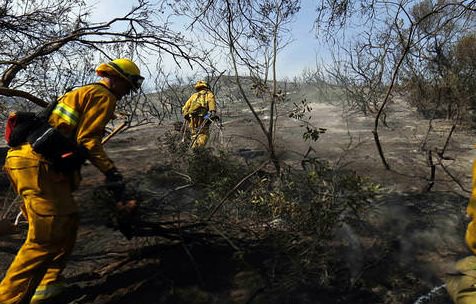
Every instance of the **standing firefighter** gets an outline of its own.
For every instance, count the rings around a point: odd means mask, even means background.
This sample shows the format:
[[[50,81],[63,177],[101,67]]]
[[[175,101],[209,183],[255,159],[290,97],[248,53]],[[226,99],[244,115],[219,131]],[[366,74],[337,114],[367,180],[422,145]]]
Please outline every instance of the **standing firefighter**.
[[[120,197],[124,188],[122,176],[106,153],[101,143],[107,123],[111,120],[117,101],[132,91],[138,91],[144,78],[135,63],[128,59],[117,59],[110,62],[99,65],[96,70],[98,76],[102,77],[99,82],[83,86],[68,92],[60,98],[50,114],[43,120],[48,130],[39,135],[29,135],[27,142],[11,148],[7,155],[4,168],[17,192],[23,199],[22,211],[29,224],[27,238],[17,254],[0,285],[0,304],[25,303],[56,303],[53,299],[62,292],[60,274],[65,266],[66,259],[70,254],[76,239],[78,224],[78,207],[71,194],[79,185],[80,178],[79,171],[86,158],[106,176],[106,185],[116,198]]]
[[[208,84],[206,81],[200,80],[193,86],[197,92],[190,97],[182,108],[182,112],[185,119],[189,122],[189,126],[192,134],[192,146],[193,148],[205,146],[208,140],[209,134],[209,127],[210,119],[216,118],[216,106],[215,97]]]
[[[472,251],[473,255],[462,259],[456,263],[456,271],[449,273],[446,279],[446,287],[455,304],[472,304],[476,303],[476,161],[474,161],[472,170],[472,193],[466,210],[467,214],[471,220],[467,227],[465,237],[466,243],[469,249]]]

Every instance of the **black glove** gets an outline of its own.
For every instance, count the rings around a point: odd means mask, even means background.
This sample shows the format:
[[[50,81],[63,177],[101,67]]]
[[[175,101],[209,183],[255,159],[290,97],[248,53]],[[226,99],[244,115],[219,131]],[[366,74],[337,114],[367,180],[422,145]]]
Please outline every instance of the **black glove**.
[[[125,183],[124,183],[122,174],[115,168],[113,168],[108,171],[105,174],[106,179],[105,184],[107,189],[112,192],[113,195],[115,200],[118,201],[122,199],[125,187]]]
[[[116,203],[116,213],[115,211],[116,217],[117,228],[129,241],[133,237],[135,230],[135,224],[134,226],[135,219],[135,215],[137,211],[137,201],[133,199],[127,201],[123,201]]]

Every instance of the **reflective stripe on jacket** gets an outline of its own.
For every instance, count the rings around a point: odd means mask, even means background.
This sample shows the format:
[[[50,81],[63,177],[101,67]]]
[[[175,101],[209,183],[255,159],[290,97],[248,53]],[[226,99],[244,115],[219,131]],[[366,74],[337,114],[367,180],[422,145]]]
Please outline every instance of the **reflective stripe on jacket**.
[[[105,127],[112,117],[116,106],[117,99],[105,86],[98,84],[90,84],[73,90],[67,93],[61,98],[49,119],[49,123],[54,127],[61,131],[64,135],[74,138],[76,142],[84,147],[89,151],[89,155],[88,159],[103,173],[114,167],[114,163],[107,155],[101,143],[105,131]]]
[[[59,116],[64,120],[71,126],[75,128],[79,121],[79,113],[75,109],[70,107],[65,103],[61,102],[63,103],[58,103],[58,104],[53,111],[54,114]]]

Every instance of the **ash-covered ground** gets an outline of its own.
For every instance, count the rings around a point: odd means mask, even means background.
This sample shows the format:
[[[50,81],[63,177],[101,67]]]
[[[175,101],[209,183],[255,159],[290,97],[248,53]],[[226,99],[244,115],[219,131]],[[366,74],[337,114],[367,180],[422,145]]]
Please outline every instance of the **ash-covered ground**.
[[[445,273],[451,270],[455,261],[469,254],[464,244],[465,208],[469,195],[474,136],[466,130],[456,130],[450,141],[441,165],[436,167],[436,180],[428,192],[430,173],[427,156],[421,145],[443,146],[450,127],[442,121],[428,134],[429,121],[419,118],[415,110],[401,102],[390,105],[388,127],[382,126],[380,134],[384,151],[391,168],[387,171],[382,165],[372,135],[373,119],[359,115],[345,116],[341,107],[328,103],[312,102],[312,124],[328,129],[312,147],[319,158],[329,161],[332,166],[350,169],[382,186],[382,193],[372,202],[373,206],[359,222],[346,223],[337,229],[335,237],[340,247],[336,252],[344,284],[317,290],[306,288],[289,293],[275,288],[270,277],[264,274],[261,266],[269,261],[267,252],[249,253],[244,262],[236,257],[238,245],[223,237],[209,242],[198,242],[165,226],[158,230],[154,223],[175,223],[181,219],[185,225],[194,221],[193,207],[197,199],[204,195],[172,162],[166,135],[174,133],[174,121],[128,129],[107,142],[106,150],[127,179],[130,188],[140,194],[140,217],[146,225],[136,232],[141,235],[128,240],[116,229],[101,195],[103,177],[93,166],[87,165],[82,169],[83,181],[76,195],[81,207],[81,226],[76,247],[64,274],[68,289],[63,302],[80,304],[133,303],[398,303],[450,303],[442,284]],[[246,163],[258,162],[266,157],[258,127],[247,110],[222,112],[223,128],[222,136],[211,141],[210,146],[228,151]],[[302,139],[302,123],[283,114],[279,119],[276,141],[281,162],[296,166],[311,145]],[[22,242],[27,229],[24,222],[15,234],[0,238],[0,273],[4,273]],[[310,89],[291,94],[293,100],[317,100],[317,93]],[[0,181],[3,193],[4,208],[13,198],[3,175]],[[193,227],[194,236],[207,232],[200,227]]]

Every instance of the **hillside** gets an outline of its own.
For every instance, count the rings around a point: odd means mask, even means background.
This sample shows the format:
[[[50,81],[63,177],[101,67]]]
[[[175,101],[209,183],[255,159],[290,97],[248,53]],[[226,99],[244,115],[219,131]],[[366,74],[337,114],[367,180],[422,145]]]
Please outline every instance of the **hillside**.
[[[430,174],[426,154],[420,151],[425,138],[429,146],[442,147],[450,128],[444,121],[433,121],[434,127],[432,133],[427,133],[429,121],[420,118],[415,110],[400,100],[390,105],[388,127],[382,127],[380,136],[391,170],[385,170],[378,155],[372,135],[373,119],[359,115],[346,115],[341,107],[330,97],[323,99],[321,92],[311,86],[293,88],[288,96],[289,100],[280,109],[276,139],[280,161],[291,168],[298,168],[310,145],[302,140],[303,124],[287,116],[293,103],[306,99],[312,107],[312,123],[327,130],[312,147],[317,158],[328,163],[330,168],[345,170],[367,178],[379,188],[378,195],[371,199],[364,213],[338,227],[328,249],[333,262],[319,268],[319,273],[297,275],[292,259],[274,255],[271,250],[277,245],[239,237],[250,231],[240,231],[241,226],[202,226],[189,229],[165,225],[158,228],[158,223],[180,222],[186,227],[196,219],[195,211],[205,208],[195,204],[207,195],[196,185],[192,185],[180,161],[170,148],[170,139],[181,140],[180,131],[176,131],[172,120],[129,129],[113,138],[107,145],[107,151],[140,199],[140,216],[143,225],[135,231],[140,235],[128,240],[111,228],[112,222],[104,203],[101,174],[90,165],[84,167],[82,185],[76,195],[81,205],[81,225],[74,253],[64,275],[69,289],[63,303],[87,304],[128,303],[381,303],[450,303],[441,279],[456,260],[469,254],[463,240],[466,221],[464,211],[469,194],[474,138],[471,132],[457,129],[450,142],[443,163],[450,176],[437,166],[435,183],[429,192],[425,191]],[[228,151],[231,158],[246,168],[257,167],[266,158],[258,126],[244,105],[228,99],[222,110],[223,136],[211,142],[211,147]],[[4,273],[23,239],[26,228],[23,223],[19,232],[0,239],[0,273]],[[324,279],[329,272],[329,285],[324,282],[316,288],[298,279],[312,277]],[[285,234],[278,222],[267,226],[271,234]],[[273,169],[269,164],[260,171],[264,180]],[[4,178],[0,181],[4,195],[8,190]],[[235,173],[244,178],[251,170]],[[256,106],[265,107],[254,99]],[[295,261],[295,265],[302,265],[302,261]]]

